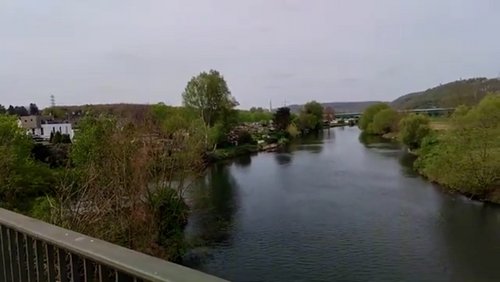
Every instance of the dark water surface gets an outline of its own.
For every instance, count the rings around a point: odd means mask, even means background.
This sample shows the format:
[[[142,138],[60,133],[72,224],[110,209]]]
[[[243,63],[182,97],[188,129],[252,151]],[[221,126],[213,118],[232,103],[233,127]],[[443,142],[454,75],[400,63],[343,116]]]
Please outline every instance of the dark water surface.
[[[303,144],[293,146],[288,153],[263,153],[256,156],[243,158],[226,165],[216,165],[208,173],[207,177],[193,192],[193,214],[189,222],[187,236],[201,247],[193,249],[186,259],[186,265],[234,281],[500,281],[500,207],[470,201],[460,196],[447,194],[413,173],[410,167],[413,159],[395,144],[381,143],[363,144],[357,128],[337,128]]]

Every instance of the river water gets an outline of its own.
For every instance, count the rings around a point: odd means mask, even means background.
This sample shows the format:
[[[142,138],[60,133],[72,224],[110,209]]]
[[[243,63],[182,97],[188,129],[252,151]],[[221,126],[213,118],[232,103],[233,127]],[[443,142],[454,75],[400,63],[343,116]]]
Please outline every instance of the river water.
[[[337,128],[325,131],[323,135],[292,146],[286,153],[264,153],[213,166],[205,178],[193,191],[193,212],[186,231],[189,240],[198,246],[186,255],[185,264],[196,269],[233,281],[500,281],[500,207],[471,201],[461,196],[449,194],[415,174],[411,169],[412,157],[404,152],[398,145],[371,140],[360,140],[358,128]]]

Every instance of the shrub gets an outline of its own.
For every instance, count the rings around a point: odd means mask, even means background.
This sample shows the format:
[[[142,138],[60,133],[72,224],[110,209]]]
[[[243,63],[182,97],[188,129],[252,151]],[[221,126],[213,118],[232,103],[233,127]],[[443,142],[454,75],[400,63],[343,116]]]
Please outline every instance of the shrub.
[[[400,141],[411,149],[418,149],[420,146],[423,139],[430,133],[429,118],[426,116],[418,115],[414,114],[410,114],[401,120],[399,126],[399,137]]]
[[[373,134],[382,135],[391,132],[395,132],[397,129],[397,125],[399,121],[399,114],[393,108],[387,108],[382,110],[375,114],[373,121],[368,127],[367,132]]]

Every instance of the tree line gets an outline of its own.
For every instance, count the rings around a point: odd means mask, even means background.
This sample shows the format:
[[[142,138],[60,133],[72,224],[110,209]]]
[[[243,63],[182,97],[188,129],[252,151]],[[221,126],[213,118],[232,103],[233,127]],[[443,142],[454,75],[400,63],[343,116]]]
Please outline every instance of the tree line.
[[[365,134],[383,135],[393,132],[398,140],[418,156],[414,164],[416,170],[432,181],[439,183],[448,188],[465,194],[478,199],[500,203],[500,94],[488,94],[476,106],[459,106],[447,121],[448,129],[438,131],[432,129],[430,117],[415,114],[401,115],[386,104],[376,104],[366,109],[360,121],[359,126]]]
[[[6,114],[19,116],[38,115],[40,114],[40,111],[38,107],[35,103],[29,103],[31,104],[27,107],[23,106],[16,106],[10,105],[10,106],[6,108],[6,107],[0,104],[0,114]]]

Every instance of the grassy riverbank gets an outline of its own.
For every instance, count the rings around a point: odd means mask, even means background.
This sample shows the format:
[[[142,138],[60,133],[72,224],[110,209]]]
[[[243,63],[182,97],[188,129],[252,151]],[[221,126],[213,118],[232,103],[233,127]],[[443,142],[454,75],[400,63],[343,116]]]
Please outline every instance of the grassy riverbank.
[[[403,116],[397,115],[384,105],[376,105],[372,108],[368,109],[359,126],[365,134],[373,134],[389,139],[396,139],[408,147],[410,151],[418,155],[414,167],[419,173],[431,181],[439,184],[449,191],[461,193],[472,199],[500,204],[500,96],[492,94],[484,98],[476,107],[459,107],[451,117],[431,118],[412,114]]]
[[[260,151],[258,145],[246,144],[244,145],[227,148],[217,149],[214,151],[207,153],[207,162],[211,163],[220,161],[234,158],[242,156],[254,154]]]

